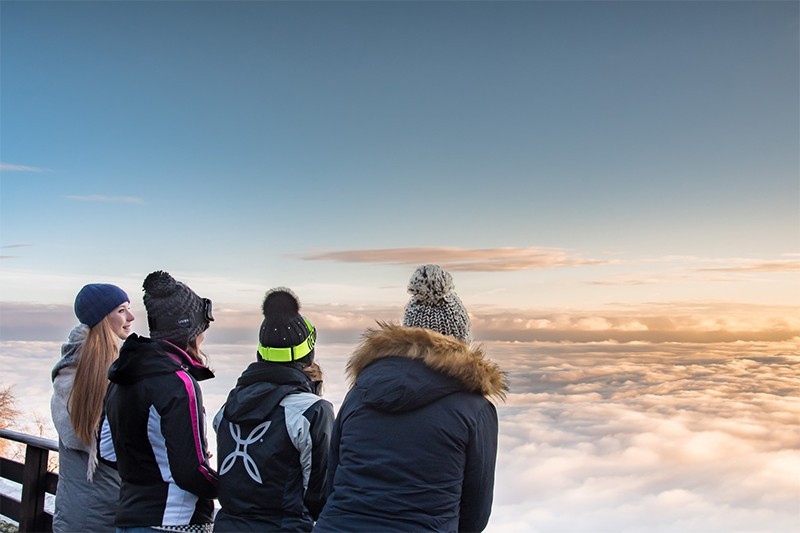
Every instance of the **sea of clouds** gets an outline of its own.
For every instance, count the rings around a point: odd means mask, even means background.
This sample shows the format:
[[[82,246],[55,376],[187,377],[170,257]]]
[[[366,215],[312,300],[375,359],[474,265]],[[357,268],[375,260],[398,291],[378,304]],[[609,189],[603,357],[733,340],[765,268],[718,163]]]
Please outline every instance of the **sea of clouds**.
[[[507,372],[512,389],[505,402],[498,405],[500,431],[493,513],[487,532],[778,532],[798,530],[800,522],[800,339],[783,342],[688,343],[684,342],[484,342],[485,352]],[[0,341],[0,361],[5,369],[0,386],[14,385],[22,428],[55,436],[49,419],[50,369],[58,357],[58,342]],[[202,384],[209,417],[220,407],[242,369],[254,359],[255,351],[249,344],[209,344],[205,347],[217,377]],[[318,345],[318,357],[327,374],[325,396],[338,408],[348,388],[343,369],[353,343]]]

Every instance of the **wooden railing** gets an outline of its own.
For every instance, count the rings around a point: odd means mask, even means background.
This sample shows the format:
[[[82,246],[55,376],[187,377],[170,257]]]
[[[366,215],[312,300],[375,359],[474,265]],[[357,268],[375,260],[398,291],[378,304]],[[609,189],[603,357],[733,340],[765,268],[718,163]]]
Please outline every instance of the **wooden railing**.
[[[47,471],[49,453],[58,451],[57,442],[50,440],[0,428],[0,438],[20,443],[25,445],[25,464],[4,458],[0,458],[0,477],[22,484],[21,501],[4,495],[0,495],[0,514],[18,522],[20,532],[34,532],[52,531],[52,515],[45,510],[44,506],[46,493],[55,495],[59,475]]]

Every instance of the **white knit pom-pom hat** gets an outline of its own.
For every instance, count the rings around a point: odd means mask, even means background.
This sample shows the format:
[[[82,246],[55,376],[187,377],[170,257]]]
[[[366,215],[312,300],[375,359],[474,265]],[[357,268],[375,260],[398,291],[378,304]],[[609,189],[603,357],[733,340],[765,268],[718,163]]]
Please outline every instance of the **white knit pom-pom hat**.
[[[470,340],[470,322],[468,314],[462,302],[454,291],[454,283],[450,274],[437,265],[427,264],[418,267],[410,279],[407,290],[411,294],[411,298],[406,306],[403,319],[403,326],[427,328],[466,342]]]

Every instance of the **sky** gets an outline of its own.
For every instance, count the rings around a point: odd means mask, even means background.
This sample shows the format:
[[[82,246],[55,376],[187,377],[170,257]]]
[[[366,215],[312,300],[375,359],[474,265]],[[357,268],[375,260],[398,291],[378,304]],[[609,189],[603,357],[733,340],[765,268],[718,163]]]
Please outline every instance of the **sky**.
[[[696,302],[798,307],[800,245],[798,2],[24,2],[0,1],[0,238],[2,302],[69,305],[83,283],[107,280],[137,294],[147,273],[160,268],[190,282],[219,305],[256,308],[266,288],[290,285],[310,304],[358,306],[403,306],[407,279],[419,263],[439,263],[453,271],[460,296],[471,307],[550,311]]]
[[[318,348],[329,355],[330,398],[337,408],[347,386],[340,369],[361,332],[379,320],[399,320],[408,297],[406,285],[417,264],[437,263],[449,270],[471,317],[474,336],[510,375],[513,393],[499,409],[501,429],[497,499],[490,528],[495,531],[588,531],[593,523],[614,531],[774,531],[800,520],[800,459],[799,351],[800,345],[800,3],[795,1],[375,2],[0,1],[0,360],[7,364],[0,386],[15,385],[24,409],[47,413],[50,368],[75,320],[71,302],[86,282],[116,283],[128,292],[135,315],[134,331],[148,334],[140,284],[150,271],[165,270],[214,303],[216,320],[206,337],[218,377],[206,392],[210,410],[220,404],[257,339],[262,297],[271,286],[291,286],[319,332]]]

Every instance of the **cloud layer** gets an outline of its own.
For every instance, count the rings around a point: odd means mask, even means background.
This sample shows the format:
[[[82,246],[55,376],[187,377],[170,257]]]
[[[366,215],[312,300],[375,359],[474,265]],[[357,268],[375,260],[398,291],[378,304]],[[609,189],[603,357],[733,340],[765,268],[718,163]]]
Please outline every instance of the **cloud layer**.
[[[490,531],[629,531],[764,532],[787,531],[797,526],[800,491],[800,357],[796,356],[798,343],[736,343],[722,344],[619,344],[599,343],[576,345],[528,344],[494,346],[494,355],[510,373],[512,388],[507,404],[501,408],[501,433],[495,508]]]
[[[667,302],[600,310],[565,310],[499,309],[492,307],[472,306],[470,312],[474,340],[480,341],[543,342],[684,342],[785,341],[800,337],[800,317],[792,306],[746,304],[738,302]],[[0,302],[0,340],[58,341],[63,339],[75,321],[72,305],[52,305]],[[363,331],[378,321],[400,322],[403,306],[358,306],[306,304],[302,310],[318,328],[321,342],[355,343]],[[225,344],[241,344],[255,341],[262,316],[257,306],[215,305],[215,322],[207,334],[210,341]],[[133,325],[135,332],[147,335],[146,314],[140,304],[133,304],[132,309],[137,318]]]
[[[574,311],[496,310],[475,308],[472,317],[473,328],[480,338],[491,340],[589,342],[607,341],[626,342],[638,341],[651,342],[730,342],[738,340],[784,341],[800,336],[800,320],[794,307],[786,306],[745,304],[738,302],[667,302],[592,311]]]
[[[788,531],[797,526],[800,482],[800,360],[797,343],[747,342],[721,343],[485,343],[486,352],[510,375],[511,391],[506,402],[498,405],[500,433],[493,513],[487,532],[684,532],[711,533]],[[47,422],[50,387],[49,370],[58,358],[58,343],[1,341],[0,362],[6,370],[1,385],[14,382],[21,412],[35,411]],[[254,346],[209,343],[206,347],[217,378],[202,383],[207,412],[213,417],[241,371],[254,358]],[[343,369],[352,344],[320,343],[318,357],[326,373],[326,396],[338,410],[347,388]]]

